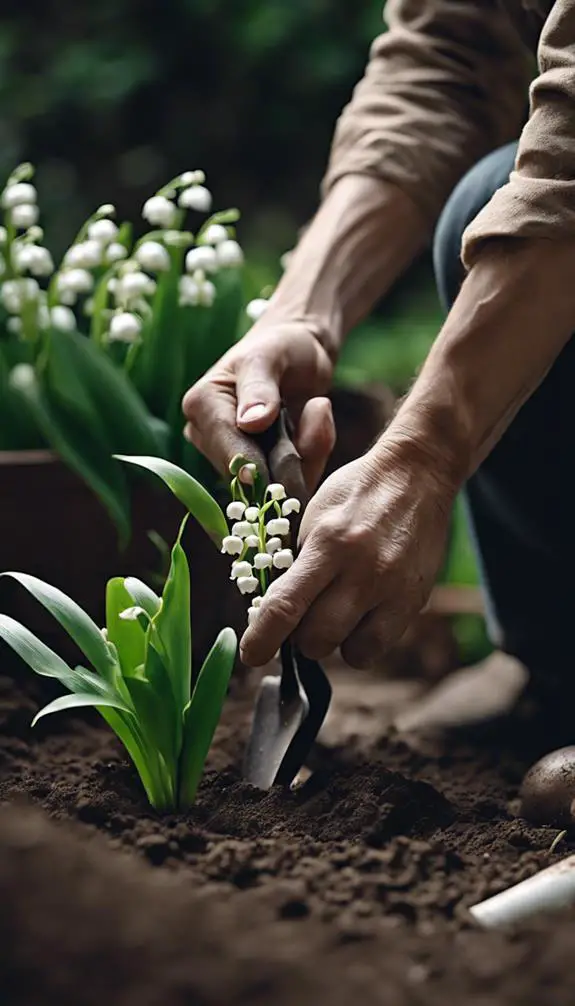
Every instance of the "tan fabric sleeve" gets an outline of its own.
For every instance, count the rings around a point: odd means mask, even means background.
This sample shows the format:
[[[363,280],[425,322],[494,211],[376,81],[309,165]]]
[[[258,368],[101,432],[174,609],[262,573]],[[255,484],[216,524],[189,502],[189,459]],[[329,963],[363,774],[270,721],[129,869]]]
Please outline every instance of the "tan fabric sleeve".
[[[425,213],[431,228],[457,181],[473,163],[492,149],[518,137],[525,116],[529,78],[529,55],[497,0],[388,0],[384,13],[389,30],[374,41],[367,70],[338,122],[323,188],[324,195],[339,178],[352,172],[379,177],[402,188]]]
[[[521,136],[515,168],[507,185],[498,192],[467,230],[464,236],[463,255],[465,264],[469,269],[486,239],[505,237],[575,238],[575,0],[556,0],[542,32],[538,53],[539,75],[532,85],[530,95],[530,116]]]

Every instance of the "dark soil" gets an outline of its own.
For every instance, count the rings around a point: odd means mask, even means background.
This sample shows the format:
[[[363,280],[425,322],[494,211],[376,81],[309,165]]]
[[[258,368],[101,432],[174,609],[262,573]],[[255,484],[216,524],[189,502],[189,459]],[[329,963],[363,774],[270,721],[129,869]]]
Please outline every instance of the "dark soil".
[[[517,817],[517,795],[522,776],[547,743],[519,724],[467,732],[467,737],[417,748],[384,729],[360,755],[359,744],[317,749],[312,776],[293,792],[261,793],[242,783],[238,770],[249,717],[248,686],[244,680],[229,699],[197,805],[189,815],[159,818],[145,805],[136,776],[109,731],[95,717],[55,716],[33,732],[28,727],[45,683],[23,672],[0,678],[0,798],[6,805],[0,816],[0,1002],[5,1006],[162,1006],[247,1004],[376,1003],[398,1006],[433,1006],[451,1001],[461,1006],[572,1006],[575,996],[572,962],[575,914],[553,918],[512,937],[477,932],[470,924],[465,907],[546,866],[556,829],[531,827]],[[550,859],[566,855],[573,846],[563,839]]]

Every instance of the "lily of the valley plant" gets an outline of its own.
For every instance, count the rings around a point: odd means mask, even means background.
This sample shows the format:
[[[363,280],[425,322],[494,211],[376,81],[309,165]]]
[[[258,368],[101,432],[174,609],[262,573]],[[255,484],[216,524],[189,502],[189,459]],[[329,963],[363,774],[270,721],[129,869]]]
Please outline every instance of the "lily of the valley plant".
[[[50,714],[76,707],[95,707],[120,739],[135,765],[151,805],[158,810],[186,809],[193,803],[206,758],[220,716],[234,662],[237,643],[234,631],[227,627],[219,635],[198,674],[193,674],[190,617],[190,579],[188,562],[180,540],[189,515],[185,517],[172,552],[169,572],[161,597],[139,579],[117,577],[108,582],[106,596],[106,627],[100,628],[85,611],[61,591],[26,573],[10,572],[2,575],[13,577],[53,615],[82,652],[86,666],[71,667],[24,626],[9,616],[0,615],[0,635],[37,674],[56,678],[70,693],[54,700],[37,714],[34,722]],[[186,472],[160,458],[123,458],[158,474],[208,533],[218,548],[228,532],[224,514],[210,494]]]
[[[49,446],[84,479],[103,501],[125,540],[129,532],[129,489],[126,474],[112,459],[112,453],[138,454],[168,458],[205,481],[208,471],[194,447],[183,440],[180,404],[183,393],[221,356],[241,332],[243,312],[242,271],[243,254],[233,229],[239,215],[235,209],[210,215],[212,200],[202,171],[185,171],[145,202],[141,213],[148,232],[134,241],[131,224],[116,224],[114,205],[102,205],[85,224],[57,267],[43,239],[32,166],[24,164],[14,171],[0,195],[3,224],[0,228],[0,450],[23,450]],[[266,306],[265,300],[247,304],[247,316],[253,321]]]
[[[56,678],[71,694],[57,698],[37,714],[34,723],[46,715],[72,708],[95,707],[122,741],[138,772],[151,806],[159,810],[184,809],[193,803],[206,758],[220,716],[236,654],[237,642],[233,629],[223,629],[198,674],[193,674],[190,617],[190,573],[181,538],[189,515],[185,517],[171,555],[170,568],[161,597],[139,579],[117,577],[108,582],[106,596],[106,627],[100,628],[85,611],[59,589],[23,572],[2,573],[17,580],[52,614],[77,645],[89,666],[71,667],[23,625],[7,615],[0,614],[0,636],[38,674]],[[206,489],[183,469],[161,458],[145,456],[117,456],[119,460],[157,474],[208,534],[218,549],[234,558],[231,574],[242,594],[253,595],[248,617],[255,618],[272,571],[279,573],[293,564],[293,553],[285,544],[290,532],[288,515],[299,512],[299,500],[286,498],[285,488],[278,483],[262,488],[260,477],[255,477],[251,501],[236,476],[232,482],[233,501],[228,505],[231,533],[224,512]]]

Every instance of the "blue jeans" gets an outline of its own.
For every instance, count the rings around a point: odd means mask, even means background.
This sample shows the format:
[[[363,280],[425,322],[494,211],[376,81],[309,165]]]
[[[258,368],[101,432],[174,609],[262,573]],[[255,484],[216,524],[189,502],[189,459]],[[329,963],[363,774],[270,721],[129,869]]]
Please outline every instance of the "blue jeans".
[[[468,514],[479,563],[488,611],[488,622],[492,643],[522,660],[535,676],[567,683],[571,677],[575,685],[575,666],[571,667],[571,618],[575,627],[575,550],[574,546],[575,496],[572,480],[575,463],[575,341],[573,337],[484,463],[467,483],[465,494]],[[516,143],[499,149],[479,162],[459,183],[442,212],[434,240],[434,265],[438,290],[446,312],[455,300],[465,275],[460,258],[461,239],[465,228],[508,178],[515,159]]]

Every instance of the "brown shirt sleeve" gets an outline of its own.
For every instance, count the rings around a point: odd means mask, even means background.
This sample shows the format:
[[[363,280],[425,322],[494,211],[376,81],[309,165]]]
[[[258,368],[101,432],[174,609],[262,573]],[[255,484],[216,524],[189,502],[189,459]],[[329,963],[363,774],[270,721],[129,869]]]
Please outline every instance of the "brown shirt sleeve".
[[[529,70],[529,55],[497,0],[388,0],[384,13],[389,30],[374,41],[367,70],[339,120],[323,187],[324,195],[339,178],[350,173],[370,174],[399,186],[423,209],[432,227],[455,184],[470,166],[486,153],[518,136],[525,116]]]
[[[501,188],[464,234],[463,256],[465,264],[469,269],[486,239],[505,237],[546,238],[575,238],[575,0],[556,0],[542,32],[538,52],[539,75],[531,85],[529,118],[521,136],[515,168],[507,185]]]

